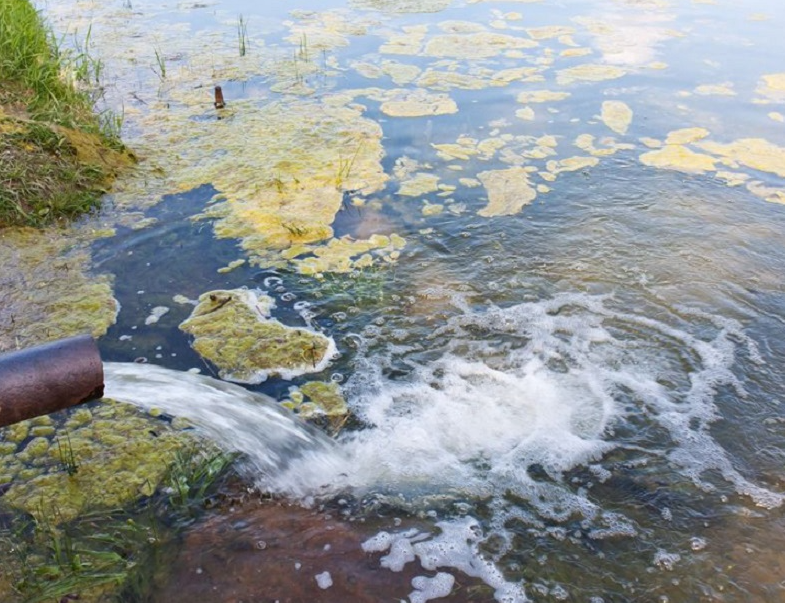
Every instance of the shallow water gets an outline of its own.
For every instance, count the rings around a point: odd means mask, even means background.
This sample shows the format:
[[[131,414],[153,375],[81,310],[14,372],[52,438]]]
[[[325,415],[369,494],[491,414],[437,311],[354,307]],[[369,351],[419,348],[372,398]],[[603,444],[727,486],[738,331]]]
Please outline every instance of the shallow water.
[[[252,414],[238,421],[285,437],[278,442],[233,439],[228,409],[186,397],[187,404],[155,400],[170,412],[189,414],[219,441],[257,457],[255,478],[265,488],[309,503],[351,498],[358,515],[385,506],[420,515],[433,527],[427,536],[395,535],[375,540],[435,570],[480,577],[496,591],[497,601],[780,601],[783,492],[785,84],[766,77],[779,71],[785,13],[772,2],[309,2],[293,13],[281,6],[261,9],[247,2],[149,4],[52,1],[45,6],[57,27],[91,31],[93,50],[116,80],[106,90],[109,105],[125,109],[125,134],[144,158],[139,175],[119,185],[97,223],[120,224],[123,211],[137,210],[156,222],[139,231],[117,224],[115,236],[93,243],[94,269],[115,275],[114,292],[123,309],[101,343],[105,359],[125,362],[140,358],[176,370],[216,368],[199,358],[177,326],[193,310],[171,299],[176,293],[192,300],[210,289],[259,288],[276,299],[275,317],[288,325],[308,324],[336,340],[340,354],[325,373],[295,379],[333,379],[342,383],[358,428],[344,431],[333,445],[266,404],[255,419],[251,401],[234,407]],[[369,251],[373,265],[310,268],[331,238],[397,234],[407,240],[395,258],[388,249]],[[457,112],[440,112],[445,96],[404,104],[384,93],[394,88],[449,96]],[[294,221],[333,232],[296,255]],[[418,173],[438,176],[441,187],[400,195],[402,185]],[[506,189],[493,189],[491,174],[515,166],[532,169]],[[274,378],[252,388],[280,401],[292,382]],[[248,54],[239,57],[237,26],[240,12],[248,24]],[[212,85],[221,84],[229,105],[223,114],[212,109]],[[532,101],[531,92],[570,92],[561,100]],[[622,101],[632,115],[610,116],[606,101]],[[574,70],[591,64],[595,80],[575,80]],[[130,367],[135,379],[159,374],[145,365]],[[499,73],[511,69],[532,69],[499,84]],[[152,324],[144,324],[154,306],[170,311]],[[216,271],[237,258],[252,260],[229,272]],[[160,383],[201,386],[161,373]],[[286,243],[273,239],[282,222],[291,231]],[[509,36],[484,46],[477,33]],[[247,208],[257,204],[271,213],[262,219]],[[323,122],[298,126],[310,115],[324,115]],[[647,155],[665,147],[679,156]],[[163,75],[153,49],[168,63]],[[580,157],[584,164],[550,163]]]

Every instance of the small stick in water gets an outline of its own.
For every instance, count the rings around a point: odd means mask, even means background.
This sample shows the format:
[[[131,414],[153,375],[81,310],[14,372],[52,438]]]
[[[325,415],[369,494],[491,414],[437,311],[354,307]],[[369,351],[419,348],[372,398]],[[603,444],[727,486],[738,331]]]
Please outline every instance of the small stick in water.
[[[223,95],[221,86],[215,86],[214,92],[215,96],[214,105],[216,109],[221,109],[225,107],[225,103]]]

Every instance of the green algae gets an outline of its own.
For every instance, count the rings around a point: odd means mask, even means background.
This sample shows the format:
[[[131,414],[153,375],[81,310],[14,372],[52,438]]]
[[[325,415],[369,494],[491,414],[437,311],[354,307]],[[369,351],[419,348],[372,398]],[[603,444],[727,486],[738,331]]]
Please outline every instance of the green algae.
[[[537,192],[531,185],[528,172],[520,167],[514,167],[502,170],[493,170],[481,172],[476,176],[485,188],[488,196],[488,204],[477,213],[480,215],[486,217],[517,214],[526,205],[532,202],[537,197]]]
[[[359,19],[338,10],[329,10],[320,12],[305,12],[294,15],[299,18],[290,24],[290,33],[285,39],[293,44],[298,46],[299,58],[306,60],[311,52],[315,51],[319,52],[349,46],[351,36],[362,36],[366,34],[371,26],[376,25],[375,21],[367,18]]]
[[[470,90],[479,90],[491,87],[502,87],[517,81],[528,81],[541,71],[536,67],[523,67],[500,70],[484,69],[473,69],[471,73],[462,73],[455,71],[427,68],[416,81],[418,86],[435,90],[449,91],[454,88]]]
[[[118,306],[112,294],[112,278],[106,275],[91,276],[88,271],[90,258],[87,252],[74,245],[73,234],[63,230],[3,229],[0,233],[0,263],[3,267],[0,281],[3,297],[0,306],[0,352],[85,333],[100,336],[115,322]]]
[[[434,36],[427,41],[424,51],[425,56],[461,59],[474,59],[494,57],[505,51],[512,50],[530,49],[539,46],[536,41],[522,37],[490,32],[478,32],[465,34],[448,34]]]
[[[530,91],[525,91],[518,94],[517,98],[517,102],[526,104],[535,103],[542,103],[563,100],[571,96],[571,93],[562,91],[560,92],[545,90],[534,90]]]
[[[385,235],[373,235],[367,239],[353,239],[347,236],[337,239],[331,239],[326,245],[316,246],[303,245],[296,248],[291,248],[286,253],[286,257],[293,261],[298,271],[302,274],[323,277],[324,273],[330,272],[339,273],[350,273],[357,269],[367,268],[373,265],[380,259],[387,263],[391,263],[397,260],[400,254],[400,250],[405,246],[405,240],[399,236],[394,234],[389,237]]]
[[[259,292],[243,289],[210,291],[200,296],[199,302],[188,319],[180,324],[180,329],[194,336],[193,349],[216,365],[222,378],[247,383],[258,383],[267,379],[271,375],[279,375],[290,380],[294,376],[323,370],[335,349],[332,340],[310,329],[289,327],[270,317],[273,300]]]
[[[353,7],[364,9],[371,9],[384,12],[397,13],[430,13],[439,12],[447,8],[451,5],[453,0],[350,0]]]
[[[398,195],[417,197],[438,190],[439,176],[422,172],[418,172],[411,177],[401,182],[400,186],[397,192]]]
[[[342,418],[348,414],[348,407],[345,399],[341,392],[338,384],[333,382],[311,381],[300,386],[300,390],[317,409],[317,412],[331,418]],[[310,418],[307,414],[305,415],[301,412],[302,418]]]
[[[604,124],[617,134],[625,135],[632,121],[633,116],[633,112],[626,103],[619,101],[605,101],[602,103],[601,118]]]
[[[716,161],[711,156],[695,152],[685,146],[676,144],[668,144],[661,148],[645,153],[640,156],[640,161],[644,164],[652,167],[673,169],[689,173],[701,173],[714,170]]]
[[[583,81],[596,82],[615,79],[623,77],[627,73],[625,69],[613,65],[593,64],[584,64],[557,71],[557,81],[561,86]]]
[[[358,95],[366,96],[381,103],[380,110],[387,115],[397,117],[415,117],[440,115],[456,113],[458,108],[454,100],[446,94],[440,93],[433,93],[420,89],[391,89],[387,90],[377,89],[370,89],[363,91],[358,91]]]
[[[351,189],[371,193],[379,189],[387,178],[381,167],[381,128],[374,122],[363,118],[360,108],[320,102],[299,101],[292,103],[271,103],[260,111],[255,110],[236,117],[238,123],[226,126],[228,137],[236,136],[238,126],[244,129],[243,137],[234,148],[238,152],[216,156],[207,137],[201,150],[192,146],[187,152],[198,165],[197,156],[212,156],[210,164],[190,174],[181,173],[193,179],[182,184],[184,190],[210,181],[222,194],[222,198],[210,207],[202,216],[217,218],[214,227],[218,237],[239,238],[248,253],[264,257],[267,250],[285,250],[292,246],[323,241],[332,238],[331,224],[342,203],[344,190]],[[258,141],[258,145],[248,145],[249,138]],[[222,120],[219,129],[233,120]]]
[[[11,443],[23,432],[33,436],[12,456],[3,459],[0,472],[11,477],[11,486],[3,498],[5,504],[41,519],[58,523],[70,521],[90,510],[118,508],[151,494],[165,474],[173,452],[183,445],[185,436],[125,404],[105,400],[92,410],[80,409],[61,424],[50,426],[35,426],[28,420],[0,431],[0,440]]]

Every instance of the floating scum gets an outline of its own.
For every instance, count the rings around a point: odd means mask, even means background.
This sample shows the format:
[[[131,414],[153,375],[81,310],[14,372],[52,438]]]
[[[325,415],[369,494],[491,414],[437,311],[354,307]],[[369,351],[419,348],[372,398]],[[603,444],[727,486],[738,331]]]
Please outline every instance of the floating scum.
[[[730,186],[737,186],[746,183],[746,188],[753,194],[770,202],[785,203],[785,192],[781,185],[777,187],[767,186],[759,180],[749,180],[753,174],[742,172],[730,172],[720,168],[724,166],[737,170],[743,167],[785,178],[785,149],[761,138],[749,138],[739,139],[726,144],[705,140],[711,133],[704,128],[695,127],[676,130],[669,133],[664,143],[655,139],[645,139],[645,144],[655,149],[640,155],[640,160],[644,165],[696,174],[714,172],[715,177],[725,181]]]

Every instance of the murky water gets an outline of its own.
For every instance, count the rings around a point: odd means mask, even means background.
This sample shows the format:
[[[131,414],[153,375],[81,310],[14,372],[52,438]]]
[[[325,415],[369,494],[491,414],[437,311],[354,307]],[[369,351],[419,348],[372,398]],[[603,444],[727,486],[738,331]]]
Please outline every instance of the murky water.
[[[239,389],[142,366],[109,365],[108,376],[116,395],[190,416],[218,441],[247,453],[262,487],[307,502],[348,499],[359,517],[383,506],[422,515],[431,532],[392,532],[365,543],[390,569],[416,559],[425,570],[410,600],[424,601],[442,592],[450,574],[476,576],[494,589],[498,601],[780,601],[782,597],[783,418],[785,335],[785,188],[785,74],[781,73],[783,13],[774,2],[623,1],[539,2],[360,0],[264,6],[239,1],[210,3],[82,2],[51,0],[44,8],[58,28],[82,31],[91,23],[92,52],[106,62],[108,105],[124,110],[126,137],[144,159],[138,172],[112,192],[99,222],[117,230],[91,247],[95,270],[115,275],[114,291],[122,309],[101,343],[105,359],[127,362],[141,356],[168,369],[218,371],[196,353],[178,326],[194,309],[187,301],[213,289],[257,288],[274,298],[273,316],[287,325],[312,328],[334,339],[339,353],[326,371],[289,381],[274,378],[251,388],[281,401],[292,386],[315,378],[340,382],[357,423],[332,442]],[[119,218],[129,210],[151,220],[139,231]],[[213,108],[213,85],[222,85],[227,109]],[[154,307],[168,312],[148,322]],[[219,272],[237,258],[245,264]]]

